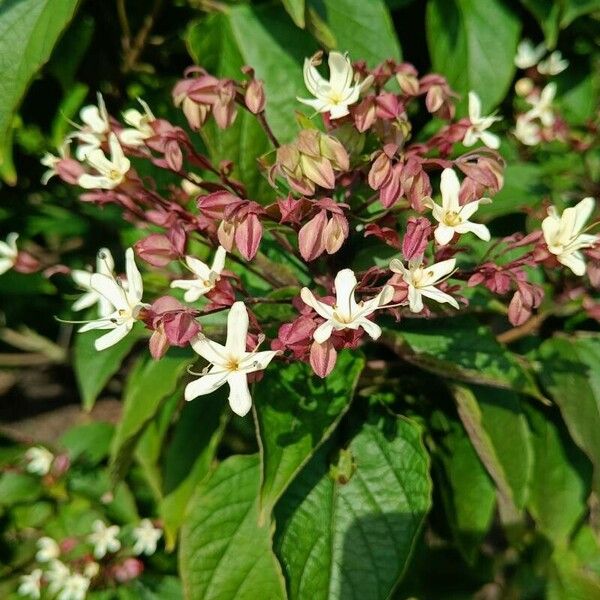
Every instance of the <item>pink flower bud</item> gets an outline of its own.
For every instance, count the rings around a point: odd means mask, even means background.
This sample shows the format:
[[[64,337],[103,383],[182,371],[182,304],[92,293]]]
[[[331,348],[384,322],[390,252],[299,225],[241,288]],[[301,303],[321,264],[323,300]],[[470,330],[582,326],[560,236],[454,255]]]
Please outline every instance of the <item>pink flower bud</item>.
[[[377,109],[376,110],[376,116],[381,119],[389,120],[393,120],[399,117],[404,110],[396,95],[388,92],[381,92],[376,98]]]
[[[81,163],[73,159],[66,158],[58,161],[55,168],[58,175],[65,182],[72,185],[76,185],[81,175],[85,174],[85,170]]]
[[[233,251],[235,236],[235,225],[232,221],[222,220],[218,227],[217,234],[218,239],[220,244],[229,252]]]
[[[249,213],[235,228],[234,236],[236,245],[243,257],[247,260],[252,260],[256,254],[262,237],[263,230],[262,225],[257,215],[253,213]]]
[[[335,186],[335,175],[330,161],[325,158],[315,159],[305,155],[301,155],[300,161],[300,165],[305,176],[317,185],[327,189],[333,189]]]
[[[266,103],[264,88],[264,83],[260,80],[252,79],[248,84],[245,94],[245,102],[248,109],[254,114],[258,114],[264,111]]]
[[[280,223],[288,223],[299,224],[302,217],[304,201],[300,200],[296,200],[290,195],[286,198],[281,198],[277,199],[277,203],[280,213]]]
[[[18,251],[17,257],[13,266],[14,270],[20,273],[26,274],[30,274],[39,271],[41,267],[41,263],[33,256],[29,253],[25,251]]]
[[[237,113],[235,102],[235,85],[233,81],[227,80],[222,80],[217,87],[217,97],[213,105],[213,114],[218,127],[222,129],[230,127],[233,123],[236,117]]]
[[[320,344],[313,340],[310,351],[310,364],[314,371],[319,377],[324,378],[329,375],[335,366],[337,357],[337,353],[334,347],[331,338],[324,343]]]
[[[344,242],[348,235],[349,231],[348,221],[344,215],[334,214],[329,220],[323,231],[323,238],[325,250],[329,254],[333,254],[338,251]]]
[[[382,186],[388,182],[391,176],[392,166],[391,161],[386,154],[382,151],[372,164],[368,176],[368,182],[370,187],[375,190],[379,190]]]
[[[113,566],[112,571],[114,578],[117,582],[122,583],[133,580],[141,575],[144,569],[143,562],[135,558],[126,558],[120,563]]]
[[[325,249],[324,238],[324,231],[328,221],[326,210],[320,210],[312,219],[301,228],[298,235],[299,249],[302,256],[306,261],[312,261],[322,254]]]
[[[181,254],[173,246],[172,242],[167,235],[160,233],[153,233],[134,244],[135,251],[138,256],[153,266],[160,267],[164,267]]]
[[[308,358],[309,353],[312,342],[312,335],[317,327],[317,323],[312,317],[301,315],[295,321],[281,325],[278,332],[278,337],[272,342],[271,346],[273,350],[290,350],[296,359],[305,360]]]
[[[366,132],[373,124],[376,117],[376,109],[375,98],[372,96],[368,96],[361,101],[352,111],[352,113],[356,127],[359,132]]]
[[[423,255],[427,246],[432,229],[430,221],[426,218],[422,217],[410,217],[408,220],[406,233],[403,239],[402,246],[403,255],[406,261],[416,259]]]
[[[374,236],[383,241],[388,245],[396,249],[400,249],[401,247],[400,239],[396,230],[390,227],[382,227],[376,223],[368,223],[364,230],[364,237]]]
[[[379,197],[380,201],[385,208],[389,208],[395,204],[400,198],[403,192],[401,181],[401,176],[403,168],[402,164],[398,163],[391,169],[389,178],[380,189],[380,195]]]

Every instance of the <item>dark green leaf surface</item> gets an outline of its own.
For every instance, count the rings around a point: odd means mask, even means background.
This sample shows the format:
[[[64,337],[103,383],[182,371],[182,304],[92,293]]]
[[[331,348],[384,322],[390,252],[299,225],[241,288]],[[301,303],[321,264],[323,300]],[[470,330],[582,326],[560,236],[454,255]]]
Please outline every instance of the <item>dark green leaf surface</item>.
[[[388,598],[406,568],[423,519],[429,508],[431,488],[428,470],[428,458],[422,444],[420,428],[407,419],[397,419],[385,433],[374,425],[365,425],[348,447],[356,469],[348,481],[344,483],[331,479],[325,452],[318,453],[292,484],[277,506],[278,540],[277,548],[286,574],[290,600],[355,600]]]
[[[364,358],[346,350],[339,355],[335,369],[325,380],[315,376],[309,366],[299,362],[295,362],[287,366],[274,365],[266,371],[264,380],[256,386],[255,401],[261,441],[261,453],[263,464],[263,480],[261,492],[262,510],[267,515],[295,475],[310,458],[318,447],[331,433],[349,406],[359,377],[364,365]]]

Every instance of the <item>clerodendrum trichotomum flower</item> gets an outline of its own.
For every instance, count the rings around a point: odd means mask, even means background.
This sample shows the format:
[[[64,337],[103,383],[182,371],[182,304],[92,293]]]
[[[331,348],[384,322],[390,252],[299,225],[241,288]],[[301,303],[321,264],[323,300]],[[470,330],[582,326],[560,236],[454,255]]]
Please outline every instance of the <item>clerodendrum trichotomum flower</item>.
[[[111,133],[108,140],[111,155],[109,160],[102,150],[98,148],[90,151],[86,156],[87,161],[97,172],[97,174],[83,173],[78,180],[78,184],[82,187],[88,189],[104,189],[111,190],[120,185],[130,169],[130,161],[126,157],[120,144],[115,134]]]
[[[192,279],[179,279],[171,282],[171,288],[178,288],[186,290],[184,296],[186,302],[195,302],[200,296],[204,295],[214,288],[220,277],[225,265],[226,251],[224,247],[220,246],[217,250],[211,267],[200,260],[191,256],[186,256],[185,261],[187,266],[194,275]]]
[[[95,348],[100,351],[105,349],[117,343],[129,333],[137,319],[140,310],[146,306],[141,302],[143,293],[143,285],[140,273],[135,263],[133,249],[129,248],[126,252],[126,268],[127,282],[126,286],[112,275],[105,275],[97,272],[91,275],[90,284],[91,288],[106,299],[114,308],[113,312],[106,316],[90,322],[79,329],[80,332],[98,329],[110,331],[95,341]]]
[[[381,334],[381,328],[367,317],[390,302],[394,293],[392,286],[384,286],[380,293],[371,300],[356,302],[354,295],[357,284],[356,276],[351,269],[345,269],[338,272],[335,279],[336,302],[333,306],[317,300],[312,292],[306,287],[301,290],[301,299],[326,320],[314,332],[313,337],[316,342],[322,343],[328,340],[334,330],[351,329],[355,330],[361,327],[373,339],[377,339]]]
[[[224,346],[215,342],[200,334],[191,343],[194,350],[201,356],[211,363],[200,378],[188,384],[185,390],[185,400],[192,400],[199,396],[211,393],[227,383],[230,389],[229,403],[233,412],[241,416],[247,414],[251,407],[252,401],[248,386],[247,375],[257,371],[264,370],[278,352],[274,351],[246,351],[246,344],[249,321],[247,310],[243,302],[238,301],[233,304],[229,312],[227,322],[227,338]]]
[[[584,275],[586,270],[584,257],[581,250],[592,246],[599,241],[599,236],[583,233],[583,228],[595,209],[595,200],[591,197],[586,197],[573,207],[566,208],[560,216],[555,207],[549,207],[547,216],[542,223],[542,230],[549,252],[555,255],[558,261],[569,268],[576,275],[580,276]]]
[[[429,199],[428,204],[432,209],[433,216],[439,223],[434,234],[437,242],[441,245],[449,244],[455,233],[460,234],[471,232],[484,241],[490,241],[490,233],[485,225],[474,223],[468,220],[477,210],[481,202],[490,202],[487,198],[469,202],[461,206],[459,201],[460,185],[457,175],[452,169],[446,168],[442,173],[440,186],[442,198],[441,207]]]
[[[107,317],[114,309],[108,300],[91,286],[91,280],[93,273],[85,270],[72,270],[71,275],[75,283],[86,292],[77,299],[71,308],[75,311],[83,310],[92,306],[97,303],[98,305],[98,315],[101,317]],[[96,272],[109,277],[114,277],[114,260],[109,249],[105,248],[101,248],[97,253],[96,264]]]
[[[390,268],[393,272],[400,274],[408,285],[408,293],[409,307],[411,311],[417,313],[423,311],[423,296],[439,303],[447,303],[457,309],[459,308],[457,301],[451,296],[435,287],[449,276],[455,268],[456,260],[450,259],[424,267],[420,261],[409,261],[408,268],[398,259],[391,259]]]
[[[6,241],[0,241],[0,275],[4,273],[13,267],[17,259],[18,253],[16,242],[19,236],[18,233],[13,232],[8,234]]]
[[[468,147],[474,145],[479,140],[489,148],[496,149],[500,147],[500,140],[498,136],[488,131],[492,124],[503,119],[494,115],[485,116],[481,116],[481,102],[479,97],[475,92],[471,91],[468,96],[469,100],[468,106],[470,126],[467,130],[463,141],[464,145]]]
[[[347,56],[338,52],[330,52],[328,60],[330,75],[329,80],[324,79],[317,70],[315,64],[319,64],[314,57],[305,59],[304,66],[304,79],[307,89],[316,98],[312,99],[297,98],[299,101],[314,108],[319,113],[329,113],[332,119],[340,118],[349,114],[348,106],[355,104],[358,100],[362,91],[366,89],[371,85],[372,77],[368,77],[361,83],[356,83],[351,62]]]

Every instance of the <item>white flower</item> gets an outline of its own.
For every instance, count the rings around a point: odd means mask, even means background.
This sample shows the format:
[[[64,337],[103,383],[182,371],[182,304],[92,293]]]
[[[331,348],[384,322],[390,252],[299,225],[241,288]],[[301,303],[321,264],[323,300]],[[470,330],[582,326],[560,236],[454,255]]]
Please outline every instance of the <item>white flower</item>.
[[[55,456],[47,449],[41,446],[30,447],[25,454],[25,458],[27,462],[26,470],[31,473],[43,476],[49,472]]]
[[[545,59],[537,64],[537,69],[540,74],[551,75],[557,75],[565,70],[569,65],[569,61],[563,58],[561,52],[557,50],[553,52]]]
[[[60,593],[56,596],[56,600],[84,600],[86,596],[90,583],[90,580],[86,577],[78,573],[71,573],[64,581],[61,588]]]
[[[59,149],[59,156],[55,156],[48,152],[44,154],[44,155],[40,161],[42,165],[46,166],[48,169],[43,174],[41,178],[41,184],[46,185],[51,178],[57,174],[56,168],[59,162],[64,159],[69,157],[69,150],[71,139],[66,139]]]
[[[334,284],[335,285],[336,301],[334,306],[318,301],[310,290],[305,287],[301,290],[301,297],[305,304],[311,307],[322,317],[326,320],[313,333],[314,340],[318,343],[323,343],[328,340],[334,330],[350,329],[355,330],[361,327],[373,339],[377,339],[381,334],[381,328],[367,317],[391,301],[395,290],[390,286],[384,286],[380,293],[370,300],[356,302],[354,295],[357,282],[354,272],[350,269],[343,269],[337,273]]]
[[[111,190],[120,185],[123,180],[130,169],[130,160],[124,155],[123,150],[115,134],[111,133],[108,140],[111,156],[109,160],[100,148],[91,150],[86,156],[87,162],[97,171],[98,175],[94,175],[86,173],[81,175],[78,179],[78,184],[85,189],[98,189],[96,188]]]
[[[354,83],[355,79],[351,63],[347,56],[338,52],[332,51],[329,55],[328,62],[330,73],[329,80],[324,79],[316,69],[314,57],[305,59],[303,71],[305,84],[310,93],[316,98],[308,99],[296,98],[301,102],[312,107],[319,113],[330,112],[330,119],[336,119],[349,114],[348,107],[357,102],[362,91],[369,87],[374,79],[370,75],[361,83]]]
[[[554,124],[555,118],[552,107],[552,103],[556,94],[556,84],[553,81],[544,87],[539,95],[538,94],[527,96],[527,102],[533,107],[525,114],[529,115],[529,119],[539,118],[544,127],[550,127]]]
[[[186,290],[184,296],[184,300],[191,303],[197,301],[200,296],[204,295],[214,288],[216,284],[219,280],[225,264],[226,251],[224,247],[220,246],[217,250],[211,267],[200,260],[190,256],[186,256],[185,260],[188,267],[195,275],[194,279],[180,280],[175,280],[171,282],[170,288],[178,288]]]
[[[70,575],[70,572],[67,566],[58,560],[51,561],[48,569],[45,573],[45,578],[49,584],[48,590],[51,595],[61,589],[64,583]]]
[[[490,233],[486,226],[469,221],[470,217],[478,210],[480,203],[491,202],[486,197],[468,203],[461,206],[459,202],[460,183],[456,174],[452,169],[447,168],[442,171],[440,188],[442,197],[441,206],[429,199],[425,202],[432,210],[433,216],[439,223],[434,232],[436,241],[441,245],[449,244],[455,233],[461,234],[471,232],[484,241],[490,241]]]
[[[250,409],[252,401],[248,386],[247,375],[251,373],[265,369],[277,353],[276,351],[246,352],[246,341],[249,321],[247,310],[243,302],[238,301],[233,304],[228,314],[227,327],[227,337],[225,346],[212,341],[200,334],[191,342],[192,348],[201,356],[211,363],[200,378],[188,384],[185,389],[185,399],[189,401],[199,396],[209,394],[227,383],[230,389],[229,398],[229,403],[233,412],[241,416],[246,415]]]
[[[121,543],[118,538],[120,531],[119,526],[115,525],[106,526],[102,520],[98,519],[92,525],[94,532],[88,536],[88,542],[94,546],[94,557],[97,559],[102,559],[108,552],[113,553],[118,551],[121,547]]]
[[[582,233],[585,224],[593,213],[595,206],[594,198],[586,197],[573,207],[565,209],[561,215],[558,214],[555,207],[549,207],[547,216],[542,223],[542,229],[545,241],[550,252],[555,255],[558,261],[569,268],[576,275],[580,276],[584,275],[586,270],[584,256],[580,250],[594,245],[600,240],[600,236]]]
[[[534,47],[530,39],[525,39],[520,42],[517,48],[517,54],[514,59],[514,62],[517,67],[521,69],[526,69],[535,65],[536,65],[545,53],[546,49],[544,43],[542,43],[535,47]]]
[[[94,578],[100,571],[100,564],[94,561],[91,561],[86,563],[83,570],[83,574],[90,580]]]
[[[95,340],[95,349],[101,351],[117,343],[130,332],[137,319],[140,310],[148,305],[141,302],[143,291],[143,284],[141,276],[135,262],[133,249],[129,248],[126,252],[126,270],[127,282],[126,286],[111,275],[106,275],[99,273],[91,274],[90,288],[102,296],[114,307],[114,311],[108,315],[92,321],[80,328],[80,332],[98,329],[106,329],[111,331]]]
[[[148,519],[143,519],[140,523],[138,527],[134,528],[132,533],[135,541],[133,549],[134,554],[138,555],[145,554],[149,556],[156,552],[157,544],[158,540],[162,537],[162,530],[153,526],[152,522]]]
[[[99,149],[102,143],[110,130],[110,121],[102,95],[97,93],[98,106],[90,105],[83,107],[80,112],[80,116],[83,126],[80,131],[76,132],[72,136],[78,140],[78,144],[76,152],[77,160],[81,161],[85,160],[90,152]]]
[[[60,554],[60,548],[57,542],[53,539],[49,537],[40,537],[37,542],[37,546],[38,550],[36,554],[36,560],[41,563],[48,562],[58,558]]]
[[[516,138],[524,144],[530,146],[534,146],[540,143],[542,139],[541,132],[541,128],[538,123],[534,122],[530,117],[528,113],[517,116],[516,126],[513,132]]]
[[[7,235],[6,241],[0,241],[0,275],[2,275],[13,267],[16,262],[18,255],[18,251],[16,242],[20,234],[12,232]]]
[[[72,270],[71,275],[74,281],[78,286],[86,291],[72,306],[73,311],[79,311],[90,307],[97,303],[98,305],[98,313],[100,317],[105,317],[112,313],[114,308],[105,297],[91,287],[91,283],[92,273],[85,270]],[[109,249],[105,248],[101,248],[97,253],[96,264],[96,272],[114,278],[114,260]]]
[[[412,312],[417,313],[423,311],[423,296],[434,300],[439,303],[447,303],[457,309],[459,308],[457,301],[450,295],[436,288],[435,285],[440,283],[449,276],[455,267],[456,259],[451,259],[445,260],[428,266],[424,266],[419,262],[410,261],[407,269],[399,259],[393,259],[390,263],[390,269],[394,272],[402,275],[403,279],[408,285],[408,293],[409,307]]]
[[[479,97],[475,92],[471,91],[468,96],[469,98],[469,117],[470,125],[466,132],[463,140],[463,144],[468,147],[474,145],[479,140],[489,148],[496,149],[500,146],[500,140],[498,136],[485,130],[490,128],[493,123],[502,120],[501,117],[492,115],[481,117],[481,103]]]
[[[134,147],[143,145],[145,140],[155,135],[155,131],[150,125],[150,123],[157,120],[146,102],[141,99],[138,99],[144,111],[143,113],[136,109],[129,109],[123,113],[123,120],[132,127],[124,129],[119,133],[119,139],[122,144]]]
[[[42,571],[39,569],[35,569],[30,573],[20,577],[20,584],[17,593],[22,596],[26,596],[38,600],[41,595],[41,587]]]

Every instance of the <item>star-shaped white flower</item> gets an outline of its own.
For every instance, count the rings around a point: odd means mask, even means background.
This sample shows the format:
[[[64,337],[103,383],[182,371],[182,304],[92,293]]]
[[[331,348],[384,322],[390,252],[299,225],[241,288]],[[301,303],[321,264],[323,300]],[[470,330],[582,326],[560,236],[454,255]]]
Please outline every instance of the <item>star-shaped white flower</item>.
[[[542,138],[541,133],[541,128],[538,123],[533,121],[528,113],[517,116],[516,126],[513,132],[516,138],[522,143],[529,146],[534,146],[540,143]]]
[[[197,397],[211,393],[227,383],[230,389],[229,398],[229,403],[233,412],[241,416],[246,415],[251,407],[252,401],[248,386],[247,375],[257,371],[264,370],[278,352],[272,351],[246,351],[246,341],[249,322],[247,310],[243,302],[238,301],[233,304],[229,312],[227,322],[227,338],[224,346],[215,342],[200,334],[191,342],[192,348],[201,356],[211,363],[200,378],[188,384],[185,389],[185,399],[189,401]]]
[[[447,168],[442,171],[440,188],[442,197],[442,204],[438,205],[429,199],[425,202],[432,210],[433,217],[440,223],[436,228],[434,233],[436,241],[441,245],[447,245],[451,240],[455,233],[460,234],[471,232],[484,241],[490,241],[490,233],[485,225],[474,223],[468,220],[478,209],[480,204],[490,202],[489,198],[482,198],[468,203],[461,206],[459,202],[460,183],[456,174],[452,169]]]
[[[108,553],[113,553],[118,551],[121,547],[121,543],[118,537],[120,530],[119,526],[115,525],[106,526],[102,520],[98,519],[92,524],[93,532],[87,538],[88,542],[94,546],[94,558],[101,559]]]
[[[555,207],[549,207],[547,216],[542,223],[542,229],[545,241],[550,252],[555,255],[558,261],[569,268],[576,275],[581,276],[585,274],[586,267],[584,258],[581,249],[593,246],[600,241],[600,236],[583,233],[584,226],[594,211],[595,205],[594,198],[586,197],[573,207],[566,208],[560,216]]]
[[[141,275],[135,263],[133,248],[129,248],[126,252],[126,270],[127,282],[126,286],[112,275],[106,275],[99,273],[92,274],[90,280],[90,288],[103,297],[115,310],[106,316],[90,322],[80,328],[80,332],[95,330],[110,330],[109,332],[95,340],[95,347],[99,352],[117,343],[131,331],[141,309],[148,305],[142,303],[143,285]]]
[[[328,62],[330,73],[329,81],[322,77],[316,68],[314,57],[305,59],[303,73],[306,87],[315,98],[311,99],[296,98],[301,102],[312,107],[319,113],[329,112],[331,119],[337,119],[349,114],[348,106],[356,103],[359,99],[361,92],[369,87],[374,79],[370,76],[360,83],[355,82],[355,77],[351,62],[347,56],[341,53],[333,51],[329,53]]]
[[[78,573],[71,573],[64,581],[60,591],[55,600],[84,600],[87,594],[88,589],[90,585],[90,580],[86,577]]]
[[[390,302],[394,294],[394,289],[390,286],[384,286],[379,294],[367,301],[356,302],[354,295],[357,284],[356,276],[351,269],[343,269],[337,273],[334,283],[336,296],[336,301],[334,306],[318,301],[310,290],[305,287],[301,290],[301,297],[305,304],[313,308],[325,321],[313,332],[313,339],[318,343],[323,343],[328,340],[334,330],[350,329],[355,330],[360,327],[374,340],[380,337],[381,331],[379,326],[367,317]]]
[[[546,48],[544,42],[534,47],[530,39],[524,39],[519,44],[517,48],[517,53],[514,59],[514,62],[517,67],[521,69],[526,69],[537,64],[538,62],[546,52]]]
[[[0,241],[0,276],[12,268],[16,262],[18,255],[18,251],[16,242],[20,234],[12,232],[7,235],[6,241]]]
[[[537,69],[539,73],[552,76],[557,75],[565,70],[569,65],[569,61],[563,58],[560,51],[556,50],[550,54],[547,58],[539,62]]]
[[[140,523],[138,527],[134,528],[132,533],[134,540],[134,545],[133,550],[134,554],[139,555],[144,554],[149,556],[155,553],[156,551],[158,540],[162,537],[163,533],[161,529],[154,527],[152,523],[149,519],[143,519]]]
[[[20,577],[20,584],[17,591],[19,595],[31,598],[37,600],[41,597],[41,591],[42,569],[35,569],[30,573]]]
[[[72,270],[71,273],[72,278],[79,287],[86,291],[72,306],[73,311],[79,311],[90,307],[97,303],[98,305],[98,313],[100,317],[105,317],[112,313],[114,308],[105,297],[91,287],[91,280],[93,273],[85,270]],[[114,260],[109,249],[105,248],[101,248],[97,253],[96,264],[96,272],[106,276],[114,278]]]
[[[200,260],[190,256],[185,256],[185,261],[188,267],[195,277],[191,279],[181,279],[172,281],[170,287],[187,290],[184,295],[184,300],[189,303],[197,301],[200,296],[204,295],[213,289],[219,280],[225,265],[226,251],[224,247],[220,246],[217,250],[211,267]]]
[[[97,171],[97,175],[86,173],[82,174],[78,179],[78,185],[86,189],[102,189],[111,190],[120,185],[129,171],[131,165],[129,160],[125,155],[116,135],[111,133],[108,140],[111,155],[109,160],[100,148],[91,150],[86,156],[86,162]]]
[[[99,149],[102,143],[110,130],[110,123],[109,116],[102,95],[97,93],[98,106],[90,105],[83,107],[80,112],[80,118],[83,124],[82,129],[71,136],[77,139],[78,143],[76,153],[77,160],[81,161],[85,160],[91,151]]]
[[[439,303],[447,303],[457,309],[459,308],[457,301],[451,296],[435,287],[449,276],[455,268],[456,260],[450,259],[424,267],[420,261],[410,261],[407,268],[399,259],[393,259],[390,263],[390,270],[401,275],[403,279],[408,285],[408,299],[411,312],[418,313],[423,310],[423,297],[432,299]]]
[[[53,453],[41,446],[36,446],[28,449],[25,454],[25,458],[27,462],[26,470],[31,473],[43,476],[49,472],[54,458]]]
[[[479,140],[489,148],[496,149],[500,146],[500,140],[498,136],[488,131],[492,124],[503,119],[494,115],[481,117],[481,102],[479,97],[475,92],[471,91],[468,96],[469,100],[469,117],[470,125],[466,132],[463,140],[463,144],[468,147],[473,145]]]
[[[37,544],[38,550],[35,557],[37,561],[41,563],[48,562],[58,558],[60,554],[60,548],[57,542],[52,538],[45,536],[38,539]]]
[[[529,117],[529,119],[538,118],[544,127],[551,127],[554,123],[555,117],[552,105],[557,89],[555,82],[551,82],[544,87],[539,95],[531,95],[527,97],[527,102],[533,107],[526,113]]]
[[[150,108],[146,102],[140,98],[138,99],[143,109],[143,113],[136,109],[128,109],[123,114],[123,118],[126,123],[132,127],[124,129],[119,133],[119,139],[122,144],[134,147],[143,145],[145,140],[155,135],[155,133],[150,123],[156,119]]]
[[[49,594],[53,594],[60,590],[70,575],[70,570],[66,565],[59,560],[52,560],[49,565],[49,566],[44,575],[49,584],[48,590]]]

